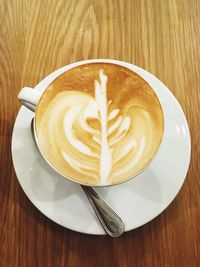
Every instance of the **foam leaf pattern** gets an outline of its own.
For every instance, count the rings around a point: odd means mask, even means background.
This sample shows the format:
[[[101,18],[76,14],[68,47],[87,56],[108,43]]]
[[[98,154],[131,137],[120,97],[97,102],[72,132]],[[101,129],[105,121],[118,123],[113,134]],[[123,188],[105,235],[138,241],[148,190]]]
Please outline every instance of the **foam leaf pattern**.
[[[99,74],[99,80],[95,80],[95,97],[87,96],[82,92],[82,99],[86,98],[86,101],[81,101],[75,105],[70,106],[65,116],[64,123],[65,134],[67,139],[70,144],[76,151],[76,153],[72,154],[62,151],[62,154],[64,158],[70,166],[81,174],[84,174],[89,176],[93,175],[96,179],[100,178],[100,184],[104,185],[109,183],[109,178],[112,172],[113,166],[117,164],[121,160],[126,157],[129,152],[137,145],[137,141],[135,139],[131,139],[126,145],[122,147],[121,151],[117,151],[113,157],[116,144],[120,142],[127,135],[131,125],[131,118],[120,113],[120,109],[116,108],[109,111],[109,107],[113,101],[107,99],[107,84],[108,78],[104,73],[102,69]],[[74,127],[76,128],[77,120],[79,121],[79,125],[82,129],[80,130],[87,132],[91,137],[91,142],[93,141],[97,147],[97,151],[93,152],[88,144],[79,139],[75,134]],[[79,161],[79,157],[77,157],[77,152],[84,155],[97,159],[99,166],[95,167],[90,165],[89,161],[82,163]],[[98,121],[99,128],[93,127],[87,122],[92,119]],[[121,168],[121,173],[124,174],[123,168]],[[116,171],[115,176],[119,175]],[[74,91],[74,95],[78,94]],[[77,93],[81,95],[81,92]],[[73,103],[70,100],[69,103]],[[127,164],[125,164],[125,165],[127,169]]]

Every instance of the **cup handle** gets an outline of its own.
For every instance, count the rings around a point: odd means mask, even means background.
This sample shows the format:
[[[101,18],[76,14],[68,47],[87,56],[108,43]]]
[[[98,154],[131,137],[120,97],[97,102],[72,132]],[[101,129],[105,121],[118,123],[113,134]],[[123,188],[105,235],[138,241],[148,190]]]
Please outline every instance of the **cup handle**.
[[[30,110],[34,112],[42,94],[42,93],[32,88],[28,87],[23,87],[25,88],[22,88],[18,95],[18,99],[22,105],[23,105],[29,109]]]

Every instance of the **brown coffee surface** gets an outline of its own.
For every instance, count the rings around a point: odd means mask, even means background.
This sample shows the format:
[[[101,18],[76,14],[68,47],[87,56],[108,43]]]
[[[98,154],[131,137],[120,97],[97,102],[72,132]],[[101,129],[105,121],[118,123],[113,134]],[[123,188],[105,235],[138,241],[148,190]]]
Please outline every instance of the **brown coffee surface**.
[[[164,126],[163,112],[159,101],[155,93],[148,83],[137,74],[126,68],[115,64],[105,63],[89,63],[71,69],[62,74],[49,85],[41,98],[36,111],[36,133],[39,148],[47,160],[58,172],[74,181],[90,185],[106,185],[119,183],[138,174],[152,158],[159,147],[162,138]]]

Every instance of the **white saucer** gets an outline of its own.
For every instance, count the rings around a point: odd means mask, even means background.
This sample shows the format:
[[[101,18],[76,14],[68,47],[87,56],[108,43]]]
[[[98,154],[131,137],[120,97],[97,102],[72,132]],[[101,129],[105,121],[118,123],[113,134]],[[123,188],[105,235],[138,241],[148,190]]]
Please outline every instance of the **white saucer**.
[[[156,78],[145,70],[130,64],[125,64],[143,77],[154,89],[159,97],[163,107],[165,118],[165,133],[163,138],[163,142],[157,155],[151,164],[144,172],[133,179],[123,184],[111,187],[101,188],[96,189],[98,192],[107,202],[121,217],[125,224],[125,232],[134,229],[148,222],[160,214],[173,200],[179,191],[185,179],[190,160],[191,144],[189,130],[187,122],[183,112],[178,102],[169,90]],[[79,186],[67,180],[53,171],[42,158],[35,145],[31,135],[30,122],[34,114],[22,106],[17,116],[13,132],[12,141],[12,153],[14,166],[19,182],[25,193],[33,204],[44,214],[53,221],[67,228],[80,232],[99,235],[105,234],[97,218],[84,194]],[[58,75],[68,68],[64,67],[49,76],[37,85],[36,89],[42,90],[49,83]]]

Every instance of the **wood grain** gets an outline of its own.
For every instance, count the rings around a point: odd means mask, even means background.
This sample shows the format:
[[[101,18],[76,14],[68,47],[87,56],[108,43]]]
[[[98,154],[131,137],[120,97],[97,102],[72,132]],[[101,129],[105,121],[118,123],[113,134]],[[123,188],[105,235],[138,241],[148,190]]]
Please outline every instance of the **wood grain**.
[[[199,177],[200,169],[199,123],[200,119],[199,105],[200,101],[200,77],[199,73],[200,59],[200,0],[133,0],[79,0],[50,0],[0,0],[0,157],[0,267],[65,266],[103,266],[127,267],[131,266],[146,267],[155,267],[200,266],[200,211],[199,207],[200,197],[200,181]],[[44,77],[56,69],[71,62],[90,58],[112,58],[119,59],[133,63],[146,69],[155,75],[167,85],[180,102],[184,110],[190,126],[192,142],[192,155],[190,167],[186,180],[180,192],[174,201],[160,216],[144,226],[128,233],[117,239],[112,239],[106,236],[99,237],[80,234],[63,228],[50,221],[34,207],[26,197],[19,184],[13,169],[11,155],[11,138],[14,121],[20,106],[17,100],[17,94],[22,86],[34,86]]]

